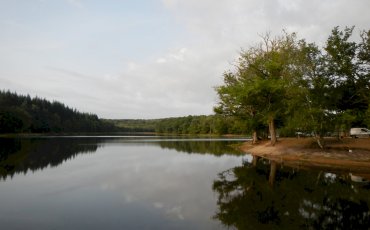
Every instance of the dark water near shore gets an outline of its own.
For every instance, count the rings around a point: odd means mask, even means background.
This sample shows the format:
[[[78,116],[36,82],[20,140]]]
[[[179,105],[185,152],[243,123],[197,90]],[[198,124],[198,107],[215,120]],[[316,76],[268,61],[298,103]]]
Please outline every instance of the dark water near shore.
[[[324,170],[307,170],[284,167],[261,160],[256,165],[252,165],[252,158],[229,147],[230,144],[240,143],[242,139],[200,139],[157,137],[49,137],[45,138],[0,138],[0,229],[228,229],[370,229],[370,186],[367,180],[370,176],[331,172]]]

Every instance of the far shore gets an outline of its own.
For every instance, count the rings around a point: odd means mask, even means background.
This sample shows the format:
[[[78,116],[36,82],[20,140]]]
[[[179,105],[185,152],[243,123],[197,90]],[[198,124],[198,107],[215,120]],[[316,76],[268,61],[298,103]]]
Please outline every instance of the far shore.
[[[280,138],[275,146],[271,146],[269,141],[262,141],[255,145],[252,145],[250,141],[245,143],[240,147],[245,153],[253,155],[255,157],[260,157],[277,163],[283,166],[284,165],[291,166],[297,168],[316,168],[320,169],[324,168],[329,171],[341,171],[368,174],[370,178],[370,138],[361,138],[357,139],[347,138],[340,139],[334,138],[325,138],[326,145],[326,149],[320,149],[315,142],[313,138]]]

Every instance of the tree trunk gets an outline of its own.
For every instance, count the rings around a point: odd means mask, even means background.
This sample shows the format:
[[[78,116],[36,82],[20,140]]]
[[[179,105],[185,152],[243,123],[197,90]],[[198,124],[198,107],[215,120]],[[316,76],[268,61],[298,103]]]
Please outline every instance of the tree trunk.
[[[277,140],[276,135],[276,131],[275,127],[274,120],[275,119],[271,118],[269,120],[269,129],[270,135],[271,145],[274,146]]]
[[[253,157],[252,160],[252,165],[255,167],[256,166],[258,161],[260,157],[255,155],[251,156]]]
[[[325,145],[323,138],[319,135],[317,134],[316,133],[314,137],[317,143],[321,149],[324,149],[324,145]]]
[[[252,144],[256,144],[258,140],[257,133],[257,131],[255,130],[253,130],[252,139]]]
[[[269,183],[272,187],[274,184],[276,175],[277,167],[277,163],[275,161],[271,161],[270,172],[269,179]]]

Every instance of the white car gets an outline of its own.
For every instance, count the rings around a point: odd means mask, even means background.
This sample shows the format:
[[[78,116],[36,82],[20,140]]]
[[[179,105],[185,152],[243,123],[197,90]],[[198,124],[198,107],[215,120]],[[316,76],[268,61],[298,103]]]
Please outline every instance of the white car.
[[[350,131],[350,136],[353,138],[366,137],[370,137],[370,130],[366,128],[351,128]]]

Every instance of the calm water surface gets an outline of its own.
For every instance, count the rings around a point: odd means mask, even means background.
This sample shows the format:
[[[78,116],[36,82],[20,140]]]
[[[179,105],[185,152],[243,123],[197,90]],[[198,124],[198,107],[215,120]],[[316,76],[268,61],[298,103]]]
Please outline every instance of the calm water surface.
[[[213,218],[217,205],[217,197],[212,189],[213,182],[217,177],[218,173],[242,164],[242,156],[226,146],[241,140],[187,139],[171,139],[148,137],[98,138],[91,137],[78,138],[57,138],[1,139],[0,186],[0,217],[1,229],[217,229],[222,228],[222,224]]]
[[[227,146],[243,141],[238,139],[190,139],[147,137],[50,137],[21,139],[0,138],[0,229],[230,229],[370,229],[370,185],[368,181],[370,177],[370,171],[357,175],[345,171],[337,172],[327,169],[302,169],[292,168],[263,160],[253,164],[250,155],[243,155]]]

